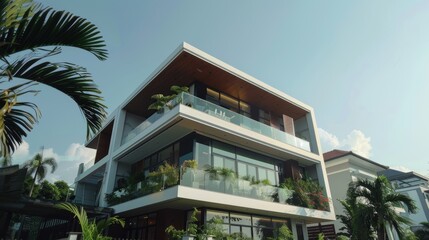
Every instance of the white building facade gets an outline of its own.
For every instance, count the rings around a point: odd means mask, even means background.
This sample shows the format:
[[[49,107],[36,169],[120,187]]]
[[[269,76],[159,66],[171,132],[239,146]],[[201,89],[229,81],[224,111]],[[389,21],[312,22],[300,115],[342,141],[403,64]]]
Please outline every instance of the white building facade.
[[[331,195],[319,142],[314,112],[311,107],[271,87],[188,44],[184,43],[173,52],[134,93],[109,116],[101,131],[88,142],[86,146],[97,150],[95,161],[80,167],[76,182],[76,203],[113,208],[116,214],[126,219],[127,225],[122,231],[109,231],[113,236],[131,239],[167,239],[165,228],[172,225],[178,228],[185,228],[194,207],[198,209],[198,224],[204,224],[216,216],[223,219],[223,230],[228,233],[236,233],[254,239],[265,239],[275,235],[275,230],[285,223],[293,232],[295,239],[308,239],[306,225],[336,219],[331,200],[324,208],[299,204],[293,198],[294,189],[288,188],[283,184],[286,180],[312,179],[323,188],[323,197],[331,199]],[[187,86],[190,92],[182,92],[164,102],[159,101],[161,107],[157,110],[147,109],[155,100],[151,97],[156,94],[171,95],[170,86]]]

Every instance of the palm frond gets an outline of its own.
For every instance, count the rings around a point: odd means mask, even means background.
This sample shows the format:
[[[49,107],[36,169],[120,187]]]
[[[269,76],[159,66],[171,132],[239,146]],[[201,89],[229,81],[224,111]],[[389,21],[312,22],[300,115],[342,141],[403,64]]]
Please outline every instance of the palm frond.
[[[46,9],[36,10],[32,16],[27,19],[21,20],[18,26],[12,26],[5,28],[0,31],[0,42],[6,42],[7,44],[0,47],[0,56],[7,56],[21,51],[50,46],[67,46],[76,47],[90,52],[95,55],[98,59],[103,60],[107,59],[107,51],[103,40],[97,27],[85,19],[64,11],[57,11],[47,8]],[[29,16],[32,9],[28,9],[25,14]]]
[[[57,166],[57,163],[55,159],[53,158],[46,158],[48,159],[44,159],[42,162],[42,165],[49,165],[51,168],[51,173],[52,173],[56,170]]]
[[[82,112],[87,122],[87,138],[99,130],[106,115],[105,106],[102,102],[105,100],[100,96],[101,92],[94,83],[86,69],[70,63],[61,63],[41,62],[44,58],[56,55],[60,53],[60,48],[55,48],[44,55],[37,56],[34,54],[25,56],[14,62],[9,64],[4,67],[12,77],[25,79],[45,84],[54,88],[64,93],[74,100]]]
[[[411,213],[416,213],[416,212],[418,209],[416,205],[415,201],[406,195],[399,193],[394,192],[389,194],[385,196],[385,202],[390,202],[396,207],[402,207],[402,203],[406,207],[408,212]]]
[[[26,12],[30,9],[35,10],[39,5],[35,3],[31,0],[2,0],[0,3],[0,31],[16,26],[21,20],[25,19]],[[28,14],[31,14],[31,10]]]
[[[24,89],[31,84],[25,83],[14,86],[10,88],[1,90],[0,97],[0,146],[1,156],[6,157],[15,151],[16,147],[22,143],[22,139],[27,136],[27,132],[32,130],[34,123],[36,123],[40,117],[40,112],[38,108],[35,104],[28,102],[19,102],[17,97],[29,93],[35,93],[38,91],[26,90]]]

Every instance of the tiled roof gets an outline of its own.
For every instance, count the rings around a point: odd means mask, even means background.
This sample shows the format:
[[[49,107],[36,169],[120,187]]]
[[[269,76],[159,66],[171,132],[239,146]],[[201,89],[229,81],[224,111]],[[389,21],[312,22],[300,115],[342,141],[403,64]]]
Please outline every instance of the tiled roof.
[[[348,154],[352,152],[350,151],[346,151],[334,149],[334,150],[327,152],[323,154],[324,160],[327,161],[331,159],[336,158],[340,156],[343,156]]]
[[[327,152],[323,154],[324,160],[325,162],[340,158],[340,157],[348,155],[352,155],[362,160],[379,166],[385,169],[388,169],[389,167],[373,161],[364,157],[361,156],[351,151],[347,151],[335,149],[334,150]]]

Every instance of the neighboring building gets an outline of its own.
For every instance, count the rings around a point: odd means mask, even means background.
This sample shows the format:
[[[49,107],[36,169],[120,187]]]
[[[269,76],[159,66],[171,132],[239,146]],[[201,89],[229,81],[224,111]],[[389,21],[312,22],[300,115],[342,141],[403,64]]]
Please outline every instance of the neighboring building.
[[[414,172],[404,172],[397,170],[393,169],[389,169],[380,173],[388,178],[395,189],[395,191],[402,194],[407,195],[414,200],[418,209],[415,214],[409,213],[406,211],[400,214],[409,218],[412,222],[411,229],[415,230],[421,227],[420,222],[429,222],[429,186],[428,184],[429,178]]]
[[[363,157],[351,151],[333,150],[323,154],[330,187],[334,210],[337,215],[343,215],[343,207],[338,200],[342,200],[346,198],[347,190],[350,182],[362,179],[374,180],[377,176],[379,172],[388,169],[388,167]],[[335,228],[335,233],[338,233],[340,228],[344,226],[338,219],[336,221],[325,223],[319,226],[313,226],[308,230],[316,232],[322,230],[332,232]]]
[[[191,210],[195,207],[200,211],[198,217],[201,225],[216,216],[222,217],[224,232],[241,233],[254,239],[266,239],[282,224],[288,224],[297,240],[308,239],[306,224],[335,220],[331,202],[327,210],[317,210],[289,204],[291,194],[278,186],[287,178],[298,179],[305,176],[318,182],[324,189],[324,195],[331,199],[330,192],[320,147],[314,113],[312,108],[209,55],[189,45],[184,43],[122,104],[111,115],[102,129],[86,145],[97,150],[94,163],[80,166],[76,182],[76,202],[96,206],[111,206],[117,215],[126,218],[127,224],[116,236],[131,239],[165,239],[165,228],[170,225],[185,229]],[[153,102],[152,95],[160,93],[168,96],[172,85],[189,87],[189,94],[183,92],[158,111],[148,110],[148,106]]]

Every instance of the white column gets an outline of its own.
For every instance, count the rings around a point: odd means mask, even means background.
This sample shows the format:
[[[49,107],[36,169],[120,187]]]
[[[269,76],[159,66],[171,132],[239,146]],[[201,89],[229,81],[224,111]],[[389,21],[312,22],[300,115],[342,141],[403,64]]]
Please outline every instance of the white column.
[[[126,111],[118,109],[115,115],[114,120],[111,138],[109,146],[109,151],[106,157],[109,159],[106,165],[104,176],[101,188],[101,195],[99,203],[99,206],[104,207],[108,206],[105,200],[105,194],[113,191],[115,183],[118,164],[118,162],[112,158],[114,151],[120,146],[122,137],[122,133],[126,115]]]

